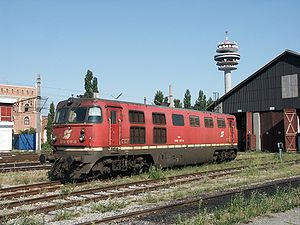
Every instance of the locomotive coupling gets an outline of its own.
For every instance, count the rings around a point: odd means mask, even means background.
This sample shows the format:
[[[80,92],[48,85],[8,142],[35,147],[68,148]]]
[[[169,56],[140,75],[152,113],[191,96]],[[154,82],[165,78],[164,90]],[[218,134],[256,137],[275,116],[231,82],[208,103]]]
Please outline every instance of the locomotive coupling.
[[[40,163],[43,164],[47,162],[53,163],[55,161],[55,157],[53,155],[49,155],[41,154],[39,158]]]

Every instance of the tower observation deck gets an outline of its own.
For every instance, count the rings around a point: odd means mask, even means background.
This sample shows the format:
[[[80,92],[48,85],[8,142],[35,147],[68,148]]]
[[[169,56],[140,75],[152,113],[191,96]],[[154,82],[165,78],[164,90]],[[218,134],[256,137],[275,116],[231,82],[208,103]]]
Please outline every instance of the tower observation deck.
[[[218,70],[224,71],[224,73],[225,93],[229,92],[232,88],[231,83],[231,72],[232,70],[236,70],[239,63],[240,55],[238,52],[239,49],[237,44],[238,43],[229,41],[227,36],[228,32],[226,32],[226,34],[225,41],[218,44],[216,52],[217,53],[214,57],[215,62],[216,60],[216,65],[218,66]]]

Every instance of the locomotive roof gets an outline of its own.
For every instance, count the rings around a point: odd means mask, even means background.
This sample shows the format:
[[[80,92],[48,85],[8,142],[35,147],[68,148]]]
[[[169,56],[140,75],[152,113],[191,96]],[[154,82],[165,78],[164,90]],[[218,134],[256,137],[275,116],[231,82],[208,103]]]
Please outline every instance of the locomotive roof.
[[[182,108],[172,108],[168,106],[160,105],[156,105],[140,103],[125,101],[113,100],[109,99],[95,98],[78,98],[70,97],[69,99],[59,102],[57,106],[61,106],[62,107],[71,99],[74,101],[79,102],[83,102],[88,100],[90,101],[97,100],[105,102],[110,102],[124,104],[129,104],[134,105],[145,106],[149,107],[166,109],[177,110],[185,111],[202,112],[212,114],[218,114],[227,115],[231,115],[229,114],[221,113],[208,111],[202,110],[198,110]]]

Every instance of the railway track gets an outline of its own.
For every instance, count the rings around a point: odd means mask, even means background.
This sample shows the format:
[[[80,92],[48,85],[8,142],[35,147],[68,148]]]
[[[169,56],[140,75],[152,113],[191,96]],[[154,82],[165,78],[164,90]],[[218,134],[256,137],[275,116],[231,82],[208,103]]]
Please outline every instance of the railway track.
[[[0,173],[14,172],[21,171],[38,170],[46,170],[51,168],[51,165],[49,164],[42,164],[39,162],[23,162],[21,163],[1,163],[0,166]]]
[[[26,162],[35,162],[39,161],[39,154],[35,153],[1,153],[0,156],[0,164],[9,163]]]
[[[252,193],[264,193],[270,195],[275,193],[279,187],[285,189],[292,187],[300,187],[300,176],[296,177],[285,179],[280,179],[275,181],[267,182],[262,184],[250,186],[251,187],[239,189],[241,188],[226,190],[221,192],[204,195],[194,198],[190,199],[183,199],[179,200],[174,203],[167,204],[153,207],[141,210],[134,211],[113,216],[90,221],[76,224],[79,225],[104,224],[118,221],[119,220],[126,220],[138,217],[140,222],[141,217],[153,214],[157,215],[163,213],[166,217],[166,214],[170,215],[175,214],[174,209],[189,205],[193,205],[197,207],[201,200],[203,207],[215,208],[226,205],[231,201],[231,199],[241,193],[245,198],[249,198]],[[166,210],[172,210],[172,212],[167,213]],[[174,221],[177,218],[173,218]]]
[[[64,195],[60,193],[48,194],[45,196],[37,196],[15,200],[12,198],[20,197],[20,195],[15,195],[15,197],[9,196],[9,194],[4,195],[0,195],[0,200],[5,201],[1,203],[0,208],[5,209],[5,212],[0,212],[0,221],[9,218],[15,218],[20,215],[24,215],[24,213],[30,214],[41,213],[46,213],[57,210],[59,208],[66,208],[86,204],[89,202],[94,202],[107,199],[132,195],[136,195],[147,192],[160,189],[168,188],[187,183],[201,180],[204,178],[213,178],[235,174],[241,172],[247,166],[241,166],[223,170],[216,170],[175,176],[157,180],[149,180],[130,183],[96,188],[91,188],[84,190],[74,191]],[[260,169],[272,167],[274,165],[269,163],[267,164],[261,164],[259,167]],[[16,207],[24,206],[25,205],[30,205],[30,208],[25,209],[18,209],[16,212]],[[56,187],[51,188],[51,191],[61,189],[60,184]],[[43,206],[40,205],[36,206],[32,204],[41,203],[49,202]],[[289,164],[300,163],[297,161],[290,161]],[[21,196],[25,197],[28,193],[24,192]],[[9,191],[7,188],[4,192],[4,193]],[[55,200],[55,203],[48,201],[52,201]],[[61,202],[58,200],[64,200]],[[10,199],[10,201],[6,200]]]

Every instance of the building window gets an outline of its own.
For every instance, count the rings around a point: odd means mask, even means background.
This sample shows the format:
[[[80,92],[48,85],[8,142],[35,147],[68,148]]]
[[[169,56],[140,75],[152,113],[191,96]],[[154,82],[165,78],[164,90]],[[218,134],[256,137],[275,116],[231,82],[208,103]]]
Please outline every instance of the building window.
[[[172,114],[172,122],[174,126],[184,126],[184,119],[183,115],[179,114]]]
[[[166,128],[154,128],[153,131],[153,142],[156,144],[165,144],[167,141]]]
[[[189,118],[190,124],[190,126],[197,127],[201,126],[200,125],[200,120],[198,116],[190,116]]]
[[[152,118],[153,124],[161,125],[165,125],[166,123],[166,119],[165,114],[161,113],[152,113]]]
[[[294,98],[298,97],[298,74],[294,74],[292,75],[288,75],[282,76],[282,81],[281,79],[282,85],[282,98]]]
[[[24,119],[24,125],[29,125],[29,117],[27,115]]]
[[[204,123],[206,128],[213,128],[214,126],[213,122],[213,118],[209,117],[205,117],[204,119]]]
[[[226,126],[225,119],[221,118],[218,118],[217,120],[218,128],[226,128]]]
[[[1,114],[0,121],[12,121],[12,110],[10,106],[1,106],[0,109],[1,107],[0,116]]]
[[[144,124],[145,122],[144,112],[140,111],[129,111],[129,119],[130,123],[137,124]]]
[[[25,112],[28,112],[30,107],[29,104],[25,104],[24,109]]]
[[[145,127],[130,127],[130,144],[145,144]]]

